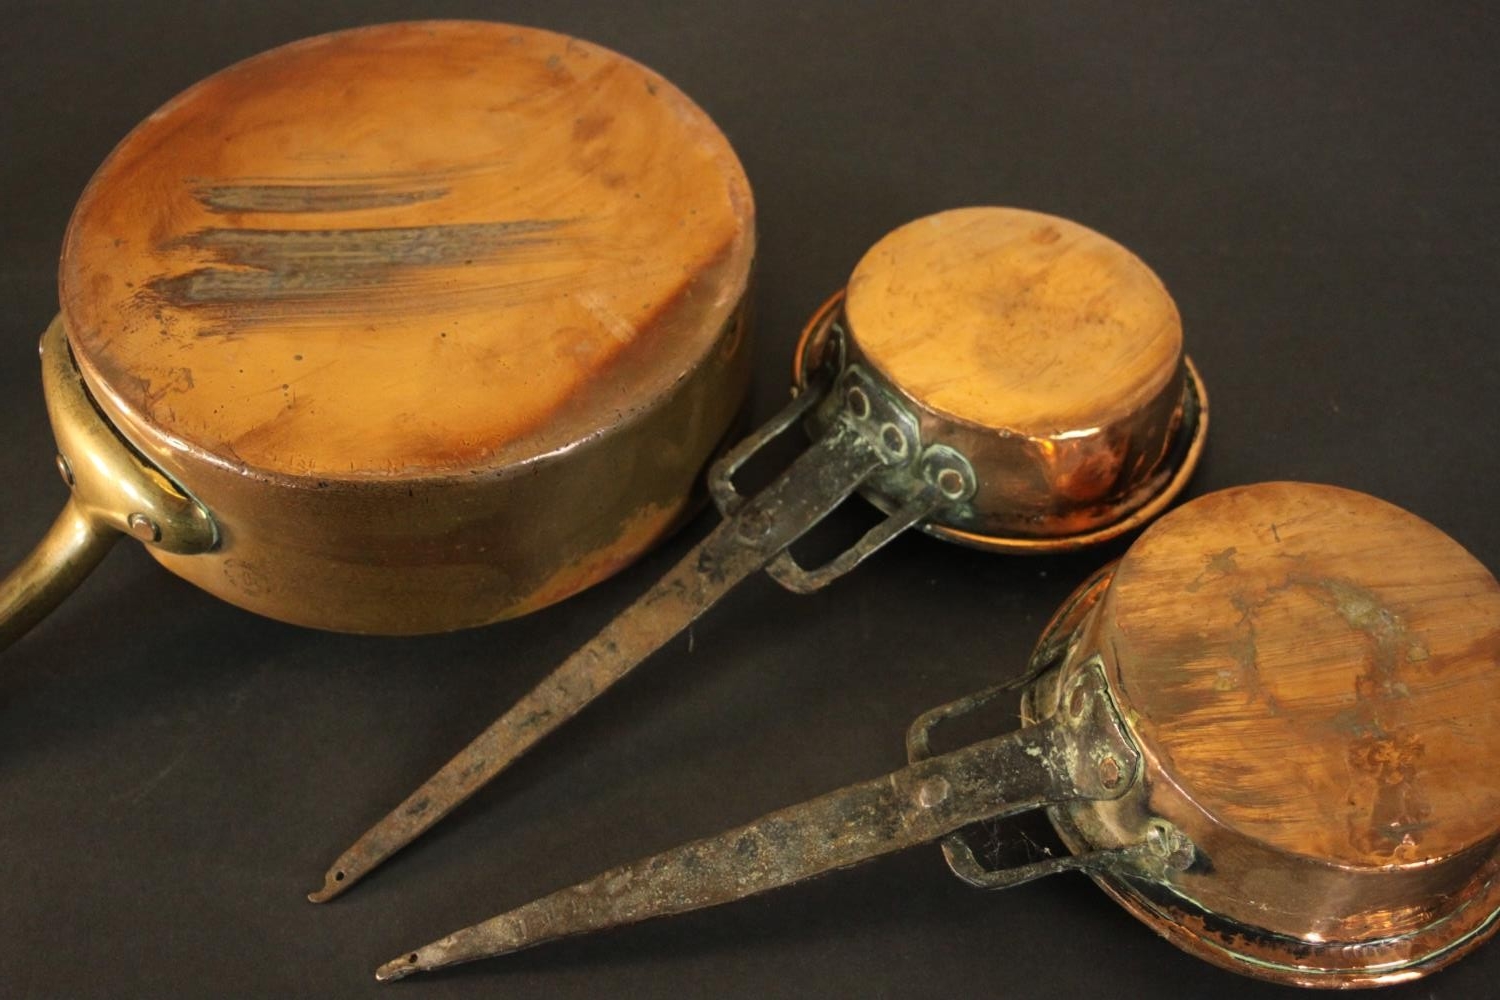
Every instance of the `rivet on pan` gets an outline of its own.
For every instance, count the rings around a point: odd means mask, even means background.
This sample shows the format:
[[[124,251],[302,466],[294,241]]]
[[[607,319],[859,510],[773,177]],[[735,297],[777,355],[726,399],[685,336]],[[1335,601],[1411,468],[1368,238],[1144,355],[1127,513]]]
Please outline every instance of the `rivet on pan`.
[[[959,497],[965,490],[964,476],[956,469],[949,468],[941,471],[937,477],[937,485],[947,497]]]
[[[951,788],[947,780],[939,776],[928,779],[919,786],[916,797],[918,804],[925,808],[932,808],[944,802],[949,796]]]
[[[869,398],[861,388],[855,386],[848,389],[846,395],[846,403],[851,414],[858,419],[865,419],[869,416],[871,409]]]
[[[908,443],[906,437],[894,423],[886,423],[880,428],[881,441],[885,448],[898,458],[904,457],[908,449]]]
[[[129,532],[136,539],[143,542],[155,542],[160,540],[161,536],[160,528],[153,520],[143,513],[137,512],[131,514],[127,521]]]
[[[748,541],[754,541],[763,537],[770,530],[772,523],[772,518],[766,511],[758,509],[747,510],[741,520],[739,528],[739,536]]]
[[[56,457],[57,468],[65,484],[71,489],[75,484],[75,478],[70,464],[65,456],[59,453]]]
[[[1101,782],[1106,789],[1114,789],[1118,787],[1122,779],[1123,775],[1119,761],[1114,756],[1106,756],[1099,763],[1099,774]]]

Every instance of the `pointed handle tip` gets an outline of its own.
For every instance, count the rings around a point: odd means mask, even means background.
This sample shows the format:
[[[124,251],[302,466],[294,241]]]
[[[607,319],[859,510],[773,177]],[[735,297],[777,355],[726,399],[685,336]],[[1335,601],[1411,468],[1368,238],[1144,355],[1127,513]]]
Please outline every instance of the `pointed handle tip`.
[[[307,898],[310,902],[317,903],[326,902],[342,894],[355,880],[347,877],[347,873],[341,868],[333,868],[325,875],[324,886],[308,894]]]
[[[423,970],[418,953],[414,952],[382,964],[375,972],[375,979],[380,982],[389,982],[401,979]]]

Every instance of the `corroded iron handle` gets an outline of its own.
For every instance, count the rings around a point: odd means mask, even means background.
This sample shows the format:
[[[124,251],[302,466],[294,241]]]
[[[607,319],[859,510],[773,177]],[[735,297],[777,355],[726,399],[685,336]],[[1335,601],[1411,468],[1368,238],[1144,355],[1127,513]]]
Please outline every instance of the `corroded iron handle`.
[[[427,830],[694,621],[744,578],[763,568],[793,590],[816,589],[842,574],[938,506],[965,501],[974,490],[973,472],[962,458],[939,444],[923,450],[917,422],[853,366],[807,388],[788,407],[722,458],[709,473],[709,486],[726,519],[649,590],[351,846],[325,873],[323,886],[308,896],[315,903],[333,899]],[[852,548],[826,567],[808,572],[792,561],[786,550],[871,478],[895,469],[909,485],[898,498],[901,506]],[[772,484],[753,497],[740,496],[730,481],[735,471],[760,448],[821,405],[829,414],[823,431]]]
[[[1004,889],[1065,871],[1138,871],[1157,864],[1181,870],[1194,861],[1194,846],[1168,823],[1152,822],[1141,840],[1115,847],[1049,857],[1025,864],[998,868],[987,867],[978,858],[962,830],[954,830],[941,837],[940,846],[951,871],[965,882],[983,889]],[[1087,668],[1072,681],[1068,710],[1053,721],[1071,717],[1074,732],[1086,733],[1089,737],[1075,741],[1070,770],[1082,798],[1105,799],[1120,795],[1139,780],[1139,754],[1120,725],[1116,711],[1111,707],[1102,671],[1097,665]],[[945,723],[977,711],[1018,685],[1013,681],[988,688],[923,713],[907,730],[908,760],[914,764],[932,759],[931,734]],[[1078,607],[1086,602],[1074,598],[1054,618],[1025,675],[1029,683],[1038,673],[1058,667],[1062,654],[1049,640],[1062,639],[1079,624]],[[1099,580],[1109,578],[1106,570],[1081,589],[1097,596]],[[998,814],[980,819],[978,827],[1005,817]]]
[[[443,938],[379,967],[376,978],[385,981],[464,962],[505,954],[559,938],[731,902],[929,841],[981,819],[1020,812],[1071,797],[1075,792],[1063,763],[1057,727],[1044,724],[935,758],[767,815],[747,825],[623,866]]]
[[[58,448],[57,466],[72,494],[56,522],[30,555],[0,585],[0,650],[22,636],[71,592],[106,554],[116,538],[125,533],[150,546],[178,554],[204,553],[218,544],[217,526],[203,505],[138,454],[114,430],[97,409],[72,358],[60,316],[49,325],[39,344],[45,400]]]
[[[564,662],[411,795],[348,848],[325,873],[323,886],[309,895],[311,902],[325,902],[339,895],[430,828],[689,625],[743,579],[758,570],[849,496],[865,478],[887,461],[882,451],[851,430],[840,429],[815,442],[770,486],[742,506],[680,560],[662,579]]]
[[[382,965],[375,976],[384,981],[472,960],[501,955],[566,936],[727,903],[940,838],[969,825],[1077,799],[1108,800],[1121,797],[1135,780],[1140,756],[1122,730],[1101,676],[1090,672],[1078,682],[1077,711],[922,760],[894,772],[767,815],[744,826],[615,869],[445,937]],[[1098,765],[1107,758],[1121,769],[1112,776]]]

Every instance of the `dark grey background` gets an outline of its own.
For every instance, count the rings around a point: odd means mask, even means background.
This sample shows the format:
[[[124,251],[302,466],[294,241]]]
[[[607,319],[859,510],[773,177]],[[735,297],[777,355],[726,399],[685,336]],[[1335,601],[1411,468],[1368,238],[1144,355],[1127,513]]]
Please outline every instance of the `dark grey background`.
[[[998,895],[967,889],[925,848],[736,906],[569,943],[396,986],[376,987],[372,967],[402,950],[601,869],[901,764],[903,731],[913,715],[1019,669],[1044,620],[1077,580],[1120,548],[1068,558],[999,558],[909,536],[823,595],[796,598],[757,578],[610,696],[347,899],[319,909],[302,900],[336,853],[655,577],[711,520],[704,515],[662,552],[592,592],[524,620],[454,636],[393,640],[328,635],[261,620],[194,591],[125,543],[61,610],[0,659],[0,992],[7,997],[175,996],[668,997],[1272,996],[1284,991],[1221,972],[1158,941],[1081,876],[1060,877]],[[0,566],[18,561],[63,502],[38,385],[34,341],[56,308],[55,260],[71,207],[91,172],[126,130],[179,90],[233,61],[298,37],[361,23],[445,14],[506,20],[579,34],[650,64],[699,100],[735,143],[758,194],[761,232],[756,417],[782,401],[796,329],[883,232],[924,213],[972,203],[1014,204],[1069,216],[1115,237],[1151,263],[1175,295],[1213,402],[1212,440],[1193,493],[1269,478],[1321,480],[1375,493],[1425,516],[1500,568],[1494,318],[1500,303],[1496,16],[1477,4],[918,4],[376,3],[9,3],[0,9],[0,156],[4,523]],[[1391,997],[1494,995],[1500,945]]]

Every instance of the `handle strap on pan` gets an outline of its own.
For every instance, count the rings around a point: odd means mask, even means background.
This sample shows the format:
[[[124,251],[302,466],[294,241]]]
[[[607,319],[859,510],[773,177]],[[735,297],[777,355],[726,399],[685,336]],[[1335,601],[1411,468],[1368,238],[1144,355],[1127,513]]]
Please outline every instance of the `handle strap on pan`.
[[[54,608],[96,566],[121,534],[127,534],[148,545],[181,555],[210,551],[218,542],[218,530],[207,508],[128,446],[98,410],[78,372],[59,316],[49,325],[40,342],[44,394],[58,449],[57,465],[72,494],[59,517],[30,555],[0,584],[0,650],[17,640]]]

